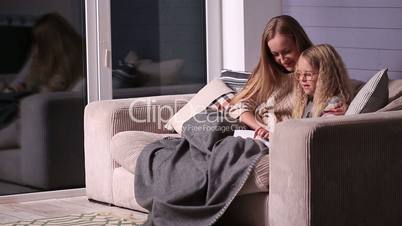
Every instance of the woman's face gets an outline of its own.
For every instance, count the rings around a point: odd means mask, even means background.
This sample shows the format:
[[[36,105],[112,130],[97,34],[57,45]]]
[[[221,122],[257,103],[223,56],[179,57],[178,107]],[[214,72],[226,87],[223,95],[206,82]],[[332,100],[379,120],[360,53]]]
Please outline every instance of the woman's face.
[[[294,74],[295,77],[298,81],[304,92],[305,93],[310,96],[313,96],[316,89],[316,85],[318,77],[318,71],[312,67],[308,61],[303,57],[300,57],[297,64],[297,68]]]
[[[267,44],[276,62],[284,67],[287,71],[292,72],[295,70],[295,66],[300,55],[300,52],[295,42],[289,36],[280,34],[276,34],[273,39],[269,40]]]

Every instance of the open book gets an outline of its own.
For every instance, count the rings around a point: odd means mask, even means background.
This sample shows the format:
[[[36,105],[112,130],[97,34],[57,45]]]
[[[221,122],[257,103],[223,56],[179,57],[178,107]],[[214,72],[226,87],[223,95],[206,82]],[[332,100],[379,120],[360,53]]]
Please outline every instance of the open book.
[[[268,147],[269,147],[269,141],[261,138],[254,138],[254,135],[255,131],[253,130],[235,130],[233,136],[237,137],[241,137],[245,139],[248,138],[250,138],[258,140],[262,142]]]

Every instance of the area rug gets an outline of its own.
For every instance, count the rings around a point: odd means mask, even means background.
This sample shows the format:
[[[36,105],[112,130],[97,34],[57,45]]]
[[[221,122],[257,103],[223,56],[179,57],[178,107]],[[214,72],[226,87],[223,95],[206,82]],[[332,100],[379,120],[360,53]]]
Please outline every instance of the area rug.
[[[74,214],[66,216],[60,217],[47,218],[31,220],[23,220],[4,224],[0,224],[2,226],[37,226],[48,225],[67,226],[76,225],[80,226],[85,225],[98,226],[103,225],[107,226],[122,225],[138,226],[142,224],[143,220],[136,219],[131,216],[121,218],[110,213],[87,213],[85,214]]]

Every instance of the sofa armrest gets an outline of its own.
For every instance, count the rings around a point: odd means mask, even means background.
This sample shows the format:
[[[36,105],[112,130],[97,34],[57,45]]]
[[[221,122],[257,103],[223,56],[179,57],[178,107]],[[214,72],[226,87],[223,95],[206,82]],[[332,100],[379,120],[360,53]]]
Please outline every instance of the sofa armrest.
[[[125,99],[111,100],[93,102],[87,105],[84,116],[85,152],[86,190],[88,198],[109,203],[113,203],[112,187],[112,174],[114,166],[110,150],[111,140],[113,136],[119,132],[126,131],[143,131],[159,133],[170,133],[163,126],[170,117],[186,103],[194,94],[188,94],[186,95],[175,95]]]
[[[400,172],[402,165],[402,111],[375,113],[327,118],[292,120],[278,124],[276,131],[272,139],[270,155],[270,177],[269,220],[271,226],[294,225],[401,225],[401,218],[399,212],[402,207],[402,176]]]
[[[24,184],[47,190],[73,188],[84,186],[84,169],[83,114],[85,101],[80,92],[52,92],[35,94],[22,99],[20,105],[20,122],[21,156],[21,176]]]

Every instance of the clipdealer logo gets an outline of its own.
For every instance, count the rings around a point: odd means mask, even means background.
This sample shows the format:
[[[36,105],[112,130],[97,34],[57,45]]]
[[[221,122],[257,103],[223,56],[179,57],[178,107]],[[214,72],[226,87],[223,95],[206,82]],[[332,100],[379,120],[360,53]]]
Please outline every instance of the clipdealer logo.
[[[131,120],[137,123],[157,123],[158,129],[162,129],[162,126],[167,123],[172,116],[183,106],[188,103],[188,99],[178,98],[174,100],[173,104],[163,104],[163,102],[159,103],[154,99],[148,97],[146,98],[137,98],[130,103],[129,110],[129,116]],[[176,121],[180,121],[182,119],[175,118]],[[193,112],[192,108],[189,109],[191,114]],[[145,114],[143,112],[145,109]]]
[[[214,110],[211,111],[203,111],[207,109],[204,105],[194,104],[188,104],[190,100],[183,98],[178,98],[171,102],[167,103],[159,99],[157,100],[151,97],[145,97],[143,98],[137,98],[132,101],[129,106],[129,117],[133,122],[142,124],[151,123],[156,124],[158,129],[162,129],[165,124],[170,120],[172,120],[177,124],[181,125],[188,120],[191,119],[200,125],[196,128],[182,128],[185,130],[210,130],[214,127],[214,130],[223,130],[225,131],[233,128],[227,128],[226,123],[237,123],[239,119],[234,119],[226,112]],[[182,110],[181,115],[174,116],[180,109]],[[206,114],[197,114],[203,112]],[[185,109],[181,108],[186,105]],[[220,125],[222,128],[215,126]]]

